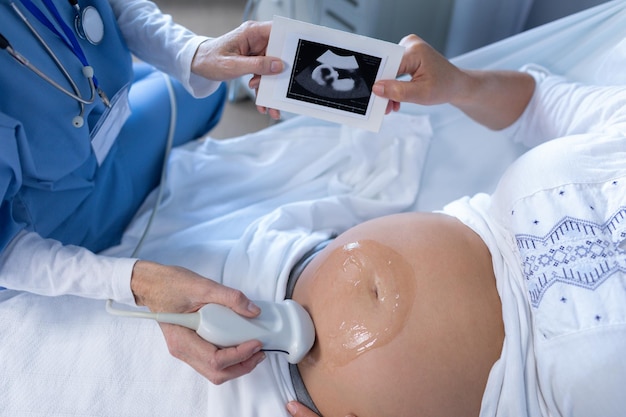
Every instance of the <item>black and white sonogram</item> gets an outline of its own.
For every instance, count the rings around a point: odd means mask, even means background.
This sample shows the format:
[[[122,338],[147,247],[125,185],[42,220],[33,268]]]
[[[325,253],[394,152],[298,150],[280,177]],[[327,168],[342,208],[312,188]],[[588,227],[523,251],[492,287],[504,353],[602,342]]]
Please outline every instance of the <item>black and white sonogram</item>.
[[[299,39],[290,81],[287,91],[288,98],[302,101],[362,115],[366,115],[370,101],[372,88],[381,64],[382,58],[364,54],[315,42]]]

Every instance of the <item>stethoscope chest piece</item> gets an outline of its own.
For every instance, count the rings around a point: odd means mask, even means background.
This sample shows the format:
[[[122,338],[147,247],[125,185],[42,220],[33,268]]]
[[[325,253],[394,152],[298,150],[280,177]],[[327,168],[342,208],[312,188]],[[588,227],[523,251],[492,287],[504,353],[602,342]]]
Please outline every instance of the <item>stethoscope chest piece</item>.
[[[74,24],[77,33],[81,38],[85,39],[94,45],[100,44],[104,36],[104,24],[101,15],[95,7],[91,6],[84,7],[84,9],[77,11]]]

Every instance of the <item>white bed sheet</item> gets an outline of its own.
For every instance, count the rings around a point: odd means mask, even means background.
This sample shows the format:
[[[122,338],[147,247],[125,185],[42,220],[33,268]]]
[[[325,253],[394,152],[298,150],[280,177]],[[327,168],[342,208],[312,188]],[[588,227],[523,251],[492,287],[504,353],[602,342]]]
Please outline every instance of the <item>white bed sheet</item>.
[[[142,257],[186,266],[213,278],[222,278],[225,284],[244,288],[252,298],[282,299],[287,269],[305,252],[316,243],[354,223],[391,212],[414,209],[437,209],[455,197],[493,189],[501,172],[523,149],[502,139],[503,134],[487,130],[470,122],[450,106],[425,107],[404,105],[402,114],[387,119],[379,136],[301,117],[264,131],[228,141],[206,141],[173,152],[166,196],[142,253]],[[266,416],[285,415],[284,402],[293,398],[284,358],[274,354],[250,375],[216,388],[168,353],[158,326],[151,322],[107,316],[103,302],[69,297],[47,298],[5,291],[0,296],[0,416]],[[626,35],[626,1],[618,0],[516,36],[455,59],[459,66],[517,68],[531,61],[581,80],[605,83],[622,82],[626,45],[613,49]],[[148,215],[142,212],[128,230],[121,245],[107,252],[116,255],[130,255]],[[251,389],[258,381],[274,381],[274,385]],[[258,281],[258,275],[275,274],[270,280]]]
[[[260,132],[232,140],[205,140],[172,151],[164,197],[140,257],[180,265],[246,292],[254,300],[284,300],[287,276],[292,266],[314,245],[364,220],[410,208],[417,195],[423,161],[432,134],[427,116],[397,115],[386,119],[379,134],[309,119],[294,120]],[[0,416],[235,416],[277,416],[286,414],[285,403],[295,398],[285,356],[274,352],[249,375],[216,387],[168,354],[162,334],[155,322],[108,316],[102,302],[70,297],[46,298],[24,293],[0,291],[0,393]],[[118,246],[105,252],[110,255],[130,255],[143,231],[153,203],[150,197]]]

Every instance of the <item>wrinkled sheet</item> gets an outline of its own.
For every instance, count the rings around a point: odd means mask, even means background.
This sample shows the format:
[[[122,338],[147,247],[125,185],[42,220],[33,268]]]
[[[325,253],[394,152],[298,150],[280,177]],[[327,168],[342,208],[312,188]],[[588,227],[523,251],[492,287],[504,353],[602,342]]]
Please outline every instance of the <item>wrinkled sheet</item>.
[[[289,269],[314,245],[364,220],[410,208],[417,196],[423,164],[432,134],[428,117],[399,114],[386,119],[379,135],[311,119],[294,120],[247,136],[226,140],[207,139],[172,151],[163,200],[139,257],[184,266],[232,287],[243,289],[251,299],[283,300]],[[158,325],[151,321],[108,316],[103,302],[70,297],[48,298],[6,291],[0,293],[0,393],[0,416],[268,416],[286,415],[285,402],[295,398],[285,356],[274,352],[249,375],[216,387],[169,354]],[[145,227],[155,196],[151,196],[126,232],[122,244],[105,252],[109,255],[130,256]]]
[[[171,158],[165,196],[140,257],[165,263],[178,264],[245,290],[253,298],[282,299],[287,272],[300,256],[317,243],[365,219],[403,210],[437,209],[454,198],[494,188],[502,171],[523,149],[502,139],[500,134],[475,125],[449,106],[422,107],[403,105],[403,114],[387,118],[379,136],[301,117],[254,134],[225,141],[206,140],[176,150]],[[6,291],[0,293],[0,416],[287,416],[283,404],[294,395],[283,357],[274,353],[251,374],[216,388],[168,353],[158,326],[149,321],[111,317],[104,312],[104,302],[68,297],[46,298]],[[613,49],[626,35],[626,1],[614,1],[513,37],[454,59],[459,65],[478,68],[517,68],[532,61],[580,80],[607,83],[624,82],[626,42]],[[106,252],[112,255],[129,256],[148,218],[152,196],[129,228],[121,245]]]

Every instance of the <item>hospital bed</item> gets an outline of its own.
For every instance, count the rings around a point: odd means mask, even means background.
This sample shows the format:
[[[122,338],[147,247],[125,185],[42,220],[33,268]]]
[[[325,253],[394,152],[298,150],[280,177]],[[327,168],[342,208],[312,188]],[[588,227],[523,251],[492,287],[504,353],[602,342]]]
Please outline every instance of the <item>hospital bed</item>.
[[[406,210],[435,210],[456,197],[493,189],[503,169],[524,150],[502,138],[503,134],[480,127],[449,106],[424,107],[404,104],[401,113],[387,117],[379,135],[299,116],[257,133],[227,140],[206,138],[172,152],[162,201],[140,257],[183,266],[242,289],[253,299],[281,300],[288,270],[305,252],[329,236],[369,218]],[[272,353],[251,375],[214,387],[186,365],[170,356],[158,326],[151,321],[117,318],[106,314],[103,302],[67,296],[51,298],[3,290],[0,294],[0,416],[266,416],[287,415],[283,405],[295,395],[288,379],[286,358]],[[523,33],[456,58],[457,65],[475,68],[518,68],[531,61],[577,80],[606,84],[626,82],[626,1],[613,1]],[[150,197],[129,227],[121,244],[104,254],[126,256],[132,252],[148,220],[154,196]]]

